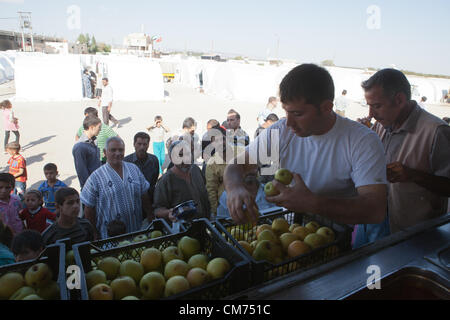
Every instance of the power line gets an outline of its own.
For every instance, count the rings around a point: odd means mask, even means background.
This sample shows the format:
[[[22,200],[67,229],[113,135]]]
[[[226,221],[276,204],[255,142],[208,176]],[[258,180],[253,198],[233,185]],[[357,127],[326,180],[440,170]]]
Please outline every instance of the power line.
[[[19,19],[16,17],[3,17],[5,18],[1,17],[0,18],[1,19]]]

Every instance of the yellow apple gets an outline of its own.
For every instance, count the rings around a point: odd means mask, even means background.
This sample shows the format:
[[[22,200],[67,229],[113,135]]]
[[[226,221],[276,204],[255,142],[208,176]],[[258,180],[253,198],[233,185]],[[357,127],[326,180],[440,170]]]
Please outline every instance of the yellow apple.
[[[118,259],[114,257],[106,257],[99,261],[98,265],[98,269],[104,271],[108,280],[112,280],[118,276],[119,272],[121,263],[120,263],[119,259]]]
[[[326,241],[326,243],[330,243],[334,242],[335,238],[335,234],[333,230],[330,228],[323,226],[325,227],[320,227],[316,232],[316,233],[325,237]]]
[[[140,288],[144,298],[149,299],[158,299],[162,297],[164,290],[166,282],[164,276],[158,272],[153,271],[148,273],[143,276],[140,282]]]
[[[155,248],[147,248],[149,249],[145,249],[141,254],[140,264],[144,267],[144,272],[147,272],[157,270],[161,267],[163,259],[162,252]]]
[[[175,276],[171,278],[166,282],[166,283],[164,295],[167,297],[187,290],[191,288],[188,281],[185,277],[181,276]]]
[[[295,240],[289,244],[287,251],[290,258],[299,256],[306,253],[311,251],[311,249],[309,245],[304,242],[299,240]]]
[[[44,287],[48,285],[52,279],[52,272],[48,265],[44,263],[37,263],[32,266],[26,271],[25,276],[25,281],[27,285],[36,289],[36,288],[40,288]]]
[[[204,254],[197,254],[193,256],[188,260],[188,264],[190,268],[194,268],[197,267],[206,270],[207,265],[209,261],[209,258]]]
[[[289,232],[289,223],[283,218],[276,218],[272,223],[272,230],[275,234],[279,235]]]
[[[322,246],[326,244],[326,238],[320,235],[315,233],[312,233],[307,236],[306,237],[304,241],[307,244],[313,249],[315,249]]]
[[[304,226],[309,229],[310,229],[311,232],[315,233],[320,227],[320,226],[316,221],[312,221],[308,223]]]
[[[224,277],[226,274],[231,268],[231,267],[228,261],[224,258],[220,257],[216,257],[209,262],[206,270],[211,277],[212,279],[216,279]]]
[[[294,228],[292,232],[293,233],[295,234],[300,238],[298,239],[304,241],[305,237],[309,234],[313,232],[312,231],[304,226],[299,226],[295,228]]]
[[[280,237],[281,244],[284,252],[287,252],[288,247],[293,241],[298,240],[298,236],[296,234],[287,232],[289,233],[283,233]]]
[[[108,285],[103,283],[100,283],[91,288],[88,293],[90,301],[91,300],[113,300],[114,295],[113,292],[112,288]]]
[[[275,188],[275,186],[271,183],[273,182],[268,182],[264,187],[264,191],[267,197],[268,196],[275,196],[279,194],[280,194],[279,190]]]
[[[179,275],[183,276],[184,277],[186,276],[189,270],[189,266],[185,261],[177,259],[173,259],[166,264],[164,270],[164,275],[166,279],[169,279],[174,276]]]
[[[134,279],[134,280],[138,285],[144,273],[144,268],[140,263],[133,260],[126,260],[122,262],[120,266],[119,273],[122,276],[129,276]]]
[[[15,272],[9,272],[0,277],[0,299],[8,299],[18,290],[25,285],[25,282],[23,277],[22,274]]]
[[[186,278],[189,283],[191,288],[195,287],[200,286],[208,282],[209,278],[209,275],[207,271],[203,269],[199,268],[193,268],[187,273]]]
[[[111,288],[114,294],[114,298],[115,300],[119,300],[127,296],[136,296],[137,294],[137,288],[134,279],[128,276],[119,276],[111,282]]]

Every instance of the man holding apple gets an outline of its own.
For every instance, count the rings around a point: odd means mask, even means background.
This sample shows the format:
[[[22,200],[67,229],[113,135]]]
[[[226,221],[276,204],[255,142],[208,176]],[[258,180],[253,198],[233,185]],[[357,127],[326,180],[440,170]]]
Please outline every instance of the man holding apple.
[[[354,121],[337,115],[333,112],[334,84],[329,72],[315,64],[303,64],[290,71],[280,83],[280,98],[286,113],[286,118],[279,121],[263,132],[245,150],[245,164],[239,164],[239,156],[236,163],[228,165],[224,177],[225,188],[228,195],[227,203],[232,219],[238,223],[247,222],[246,213],[242,208],[245,203],[252,220],[256,220],[258,216],[253,196],[243,186],[243,177],[257,165],[269,164],[271,160],[275,162],[272,173],[279,168],[285,168],[293,173],[293,183],[288,186],[275,180],[273,186],[279,193],[273,196],[267,196],[267,200],[295,212],[307,212],[320,215],[337,222],[349,224],[380,223],[386,218],[386,164],[382,145],[377,135],[368,128]],[[268,159],[260,153],[265,150],[275,150],[276,159]],[[372,241],[386,234],[374,234]]]

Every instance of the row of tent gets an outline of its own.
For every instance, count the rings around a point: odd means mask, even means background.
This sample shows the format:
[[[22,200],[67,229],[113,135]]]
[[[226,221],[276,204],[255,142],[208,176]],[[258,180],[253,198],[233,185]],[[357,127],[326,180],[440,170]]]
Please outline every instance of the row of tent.
[[[99,78],[107,75],[114,90],[115,100],[132,101],[164,101],[164,83],[162,73],[169,68],[175,75],[174,81],[186,87],[201,88],[207,94],[228,100],[264,103],[268,97],[277,95],[279,83],[296,64],[266,65],[259,63],[246,63],[242,61],[219,62],[210,60],[203,60],[193,57],[169,56],[158,59],[141,58],[134,56],[102,55],[50,55],[39,53],[0,52],[0,84],[15,78],[16,101],[76,101],[82,99],[82,88],[81,71],[87,68],[96,72]],[[347,97],[354,101],[365,103],[361,83],[374,73],[365,70],[335,67],[327,67],[335,82],[336,97],[345,89],[348,93]],[[450,79],[444,79],[407,76],[412,86],[413,99],[419,100],[421,96],[427,96],[427,102],[436,103],[441,100],[443,91],[450,88]]]

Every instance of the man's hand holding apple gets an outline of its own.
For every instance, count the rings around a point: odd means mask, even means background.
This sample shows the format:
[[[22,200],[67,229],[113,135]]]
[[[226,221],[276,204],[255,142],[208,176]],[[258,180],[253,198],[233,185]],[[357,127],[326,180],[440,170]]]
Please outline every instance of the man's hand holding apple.
[[[283,207],[295,212],[313,212],[317,202],[317,196],[308,189],[304,182],[302,178],[299,174],[294,173],[293,177],[295,184],[290,187],[276,180],[272,181],[273,186],[280,192],[278,195],[272,196],[266,196],[267,201],[274,203],[279,206]]]
[[[236,185],[227,192],[227,206],[229,210],[231,216],[234,221],[240,224],[252,222],[256,222],[259,216],[259,215],[255,201],[255,196],[250,193],[244,185]],[[244,205],[245,203],[246,209],[244,210]]]

